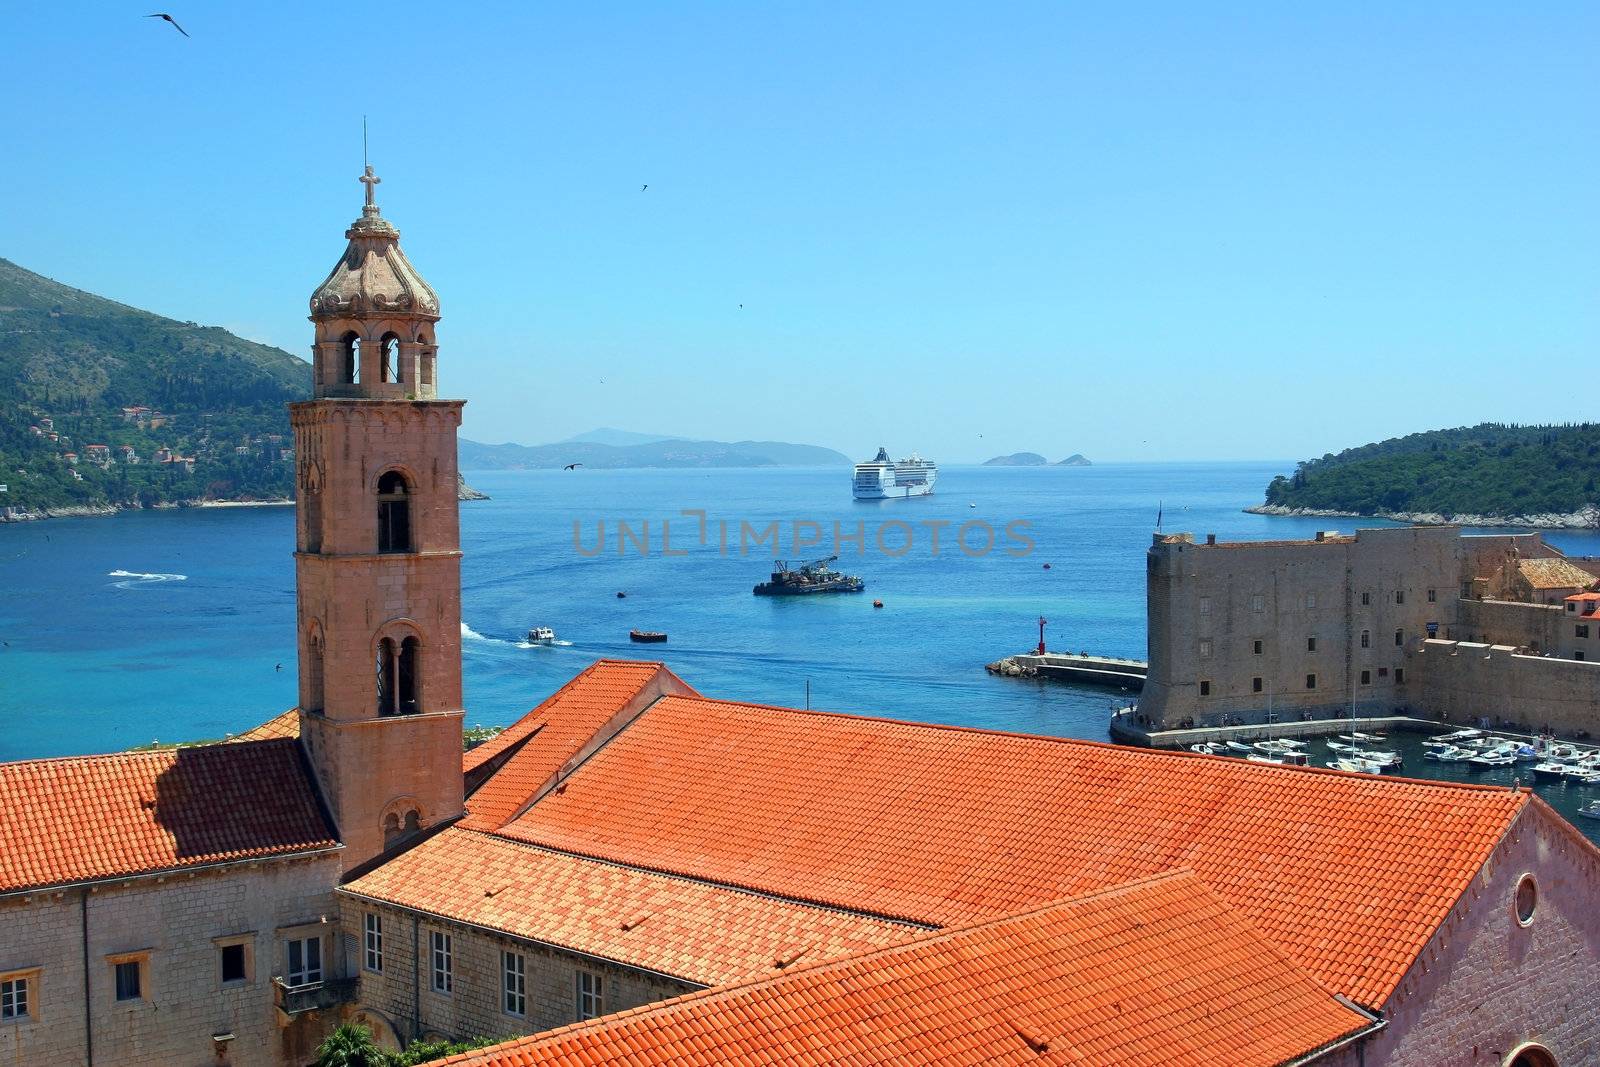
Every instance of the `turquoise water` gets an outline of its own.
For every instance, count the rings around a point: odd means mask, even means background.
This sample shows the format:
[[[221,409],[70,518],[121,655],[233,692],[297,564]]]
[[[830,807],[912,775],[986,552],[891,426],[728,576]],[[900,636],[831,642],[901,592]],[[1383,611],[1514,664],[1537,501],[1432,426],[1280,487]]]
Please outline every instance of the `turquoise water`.
[[[1048,617],[1050,646],[1143,658],[1144,650],[1144,554],[1160,506],[1167,528],[1232,539],[1305,536],[1320,527],[1354,528],[1350,520],[1268,518],[1241,512],[1287,464],[1266,462],[1047,468],[946,468],[933,497],[857,504],[848,498],[848,472],[839,470],[595,471],[479,472],[469,479],[494,499],[462,504],[464,669],[469,724],[502,724],[515,719],[599,656],[662,658],[694,687],[712,696],[804,706],[809,685],[812,707],[1103,740],[1112,693],[986,675],[983,664],[1033,645],[1038,615]],[[151,741],[218,737],[248,728],[295,703],[292,513],[285,507],[148,512],[0,527],[0,760],[116,749]],[[798,599],[757,598],[749,590],[770,571],[770,542],[739,554],[741,522],[758,531],[778,521],[786,558],[828,555],[835,521],[847,535],[863,524],[866,551],[845,544],[840,566],[867,579],[866,594]],[[896,519],[909,526],[910,549],[894,557],[876,547],[879,525]],[[1568,550],[1600,555],[1600,535],[1565,531],[1549,538]],[[957,526],[983,522],[998,533],[994,550],[981,555],[983,526],[968,529],[969,556],[951,545]],[[562,646],[525,648],[519,637],[533,624],[554,626]],[[817,522],[825,543],[791,552],[795,522]],[[632,645],[630,628],[667,630],[666,645]],[[629,540],[618,554],[619,520],[637,537],[649,521],[649,554]],[[1034,544],[1029,553],[1003,531],[1013,521]],[[884,544],[898,550],[908,529],[884,527]],[[661,554],[661,520],[671,523],[673,557]],[[683,510],[705,511],[708,544],[698,544],[698,521]],[[935,555],[925,523],[947,522]],[[604,550],[591,557],[600,522],[607,532]],[[728,522],[728,551],[719,550],[719,522]]]

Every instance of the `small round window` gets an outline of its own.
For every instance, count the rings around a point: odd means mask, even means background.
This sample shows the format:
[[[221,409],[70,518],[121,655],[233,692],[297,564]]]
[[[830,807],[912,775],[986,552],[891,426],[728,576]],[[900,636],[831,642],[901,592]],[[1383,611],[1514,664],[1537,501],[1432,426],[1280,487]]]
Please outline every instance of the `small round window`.
[[[1528,926],[1533,920],[1537,907],[1538,899],[1537,886],[1532,874],[1522,876],[1517,886],[1514,903],[1517,920],[1522,926]]]

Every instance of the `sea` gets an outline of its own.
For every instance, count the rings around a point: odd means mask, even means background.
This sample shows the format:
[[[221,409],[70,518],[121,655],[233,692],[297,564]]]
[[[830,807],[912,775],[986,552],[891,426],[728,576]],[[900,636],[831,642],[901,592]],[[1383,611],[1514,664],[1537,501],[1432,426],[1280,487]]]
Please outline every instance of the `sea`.
[[[847,469],[468,471],[468,481],[492,499],[462,503],[464,701],[468,726],[508,724],[601,657],[661,659],[698,691],[715,697],[1105,741],[1110,711],[1131,696],[1096,688],[988,675],[983,665],[1034,646],[1041,617],[1050,648],[1145,658],[1145,551],[1155,528],[1235,539],[1306,537],[1323,528],[1355,529],[1357,520],[1257,516],[1243,512],[1291,462],[1107,464],[1084,468],[942,467],[934,495],[908,500],[852,502]],[[107,751],[151,743],[222,738],[248,729],[296,703],[293,513],[287,506],[143,511],[0,526],[0,760]],[[752,596],[778,559],[801,561],[833,556],[839,569],[865,578],[865,593],[797,599]],[[1406,773],[1510,784],[1511,774],[1424,762],[1413,747]],[[1574,815],[1594,789],[1559,783],[1538,789],[1592,835],[1600,824]],[[1547,539],[1569,552],[1600,556],[1600,532],[1556,531]],[[537,624],[555,628],[557,645],[531,647],[523,638]],[[633,644],[631,629],[666,632],[665,644]]]

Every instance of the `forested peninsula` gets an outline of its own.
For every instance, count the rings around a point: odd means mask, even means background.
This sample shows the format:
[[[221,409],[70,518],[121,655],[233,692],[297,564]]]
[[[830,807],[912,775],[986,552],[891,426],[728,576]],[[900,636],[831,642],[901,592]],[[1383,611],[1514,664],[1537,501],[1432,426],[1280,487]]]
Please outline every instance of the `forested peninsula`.
[[[1350,449],[1299,463],[1292,475],[1279,475],[1267,486],[1264,503],[1246,510],[1257,513],[1391,518],[1402,521],[1565,528],[1600,526],[1600,424],[1522,425],[1487,423],[1476,426],[1423,432]]]

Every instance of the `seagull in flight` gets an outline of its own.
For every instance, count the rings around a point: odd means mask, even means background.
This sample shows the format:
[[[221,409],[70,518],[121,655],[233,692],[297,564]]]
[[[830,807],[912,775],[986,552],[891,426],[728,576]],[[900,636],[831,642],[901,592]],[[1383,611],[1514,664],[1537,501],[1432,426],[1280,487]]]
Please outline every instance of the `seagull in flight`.
[[[648,191],[648,184],[643,184],[641,188],[641,192]]]
[[[145,16],[159,18],[172,25],[175,29],[186,37],[190,37],[169,13],[153,13]]]
[[[565,470],[573,470],[583,465],[580,463],[569,463],[562,468]]]

